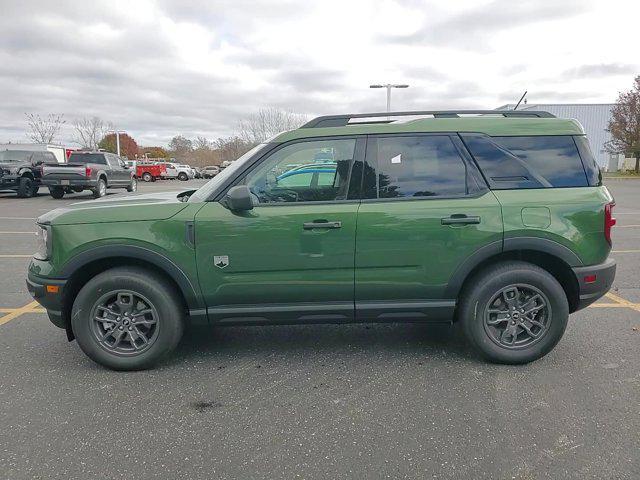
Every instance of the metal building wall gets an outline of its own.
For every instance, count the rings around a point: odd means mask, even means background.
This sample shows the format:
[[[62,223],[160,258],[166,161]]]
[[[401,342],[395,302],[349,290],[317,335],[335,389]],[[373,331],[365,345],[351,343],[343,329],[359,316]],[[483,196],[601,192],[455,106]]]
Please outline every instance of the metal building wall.
[[[585,130],[595,157],[601,167],[607,168],[609,155],[604,149],[605,143],[610,139],[610,135],[606,130],[611,114],[611,109],[614,104],[529,104],[519,107],[519,110],[543,110],[553,114],[560,118],[576,119],[580,122]]]

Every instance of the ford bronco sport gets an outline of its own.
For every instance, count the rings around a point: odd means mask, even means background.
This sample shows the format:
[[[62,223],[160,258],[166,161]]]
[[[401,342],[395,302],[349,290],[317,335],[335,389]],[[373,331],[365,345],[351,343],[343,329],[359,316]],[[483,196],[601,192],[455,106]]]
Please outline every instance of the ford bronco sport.
[[[32,296],[45,307],[51,320],[93,360],[112,369],[127,370],[149,368],[176,346],[186,325],[204,323],[212,326],[242,324],[384,322],[459,322],[472,345],[489,361],[515,364],[533,361],[548,353],[562,337],[569,314],[589,305],[610,289],[615,273],[615,262],[610,258],[613,198],[603,183],[582,128],[577,121],[556,118],[546,112],[446,111],[323,116],[254,148],[198,190],[87,202],[54,210],[37,219],[41,245],[29,267],[27,284]]]

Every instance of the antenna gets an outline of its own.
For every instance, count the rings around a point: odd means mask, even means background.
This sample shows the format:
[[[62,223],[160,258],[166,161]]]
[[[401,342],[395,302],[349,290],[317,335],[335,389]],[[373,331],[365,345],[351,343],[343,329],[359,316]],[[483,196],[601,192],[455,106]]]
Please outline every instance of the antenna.
[[[525,91],[522,96],[521,96],[519,101],[517,103],[513,109],[515,111],[523,100],[527,94],[527,90],[525,90]]]

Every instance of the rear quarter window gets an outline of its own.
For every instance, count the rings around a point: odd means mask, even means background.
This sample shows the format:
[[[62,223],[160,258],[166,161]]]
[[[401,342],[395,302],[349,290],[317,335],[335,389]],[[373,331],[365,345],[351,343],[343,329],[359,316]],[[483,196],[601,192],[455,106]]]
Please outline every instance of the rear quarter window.
[[[480,134],[460,134],[466,145],[490,185],[494,189],[562,188],[569,187],[584,187],[594,184],[589,178],[581,157],[581,153],[573,136],[528,136],[490,137]]]
[[[548,181],[554,187],[581,187],[589,185],[584,167],[576,144],[572,136],[520,136],[516,137],[493,137],[494,141],[521,159],[538,174]]]

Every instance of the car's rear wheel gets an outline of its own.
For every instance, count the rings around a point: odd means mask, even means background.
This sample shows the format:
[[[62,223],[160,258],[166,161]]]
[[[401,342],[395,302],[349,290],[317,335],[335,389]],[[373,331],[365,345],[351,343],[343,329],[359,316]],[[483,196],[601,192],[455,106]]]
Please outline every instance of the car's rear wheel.
[[[94,198],[100,198],[105,196],[106,194],[106,187],[107,189],[106,183],[104,179],[100,178],[97,183],[96,188],[93,190]]]
[[[36,194],[37,190],[35,183],[33,179],[29,177],[21,177],[19,180],[18,188],[17,192],[17,196],[21,198],[27,198],[32,197]]]
[[[143,172],[142,178],[144,182],[149,182],[153,181],[153,177],[149,172],[145,172],[144,174]]]
[[[132,178],[130,183],[128,187],[125,189],[129,192],[133,192],[137,191],[137,180],[136,178]]]
[[[50,188],[50,195],[55,199],[61,199],[64,197],[65,193],[64,189],[59,187],[53,187],[55,188]]]
[[[183,333],[183,309],[174,289],[165,279],[153,272],[134,267],[116,267],[100,274],[89,281],[80,291],[74,302],[72,312],[72,329],[81,348],[92,360],[108,368],[116,370],[138,370],[151,367],[173,350],[178,343]]]
[[[513,261],[498,264],[483,270],[468,282],[461,295],[458,316],[467,337],[472,345],[487,359],[496,363],[519,364],[531,362],[542,357],[552,350],[561,338],[567,325],[569,310],[567,298],[563,288],[551,274],[538,266],[523,262]]]

